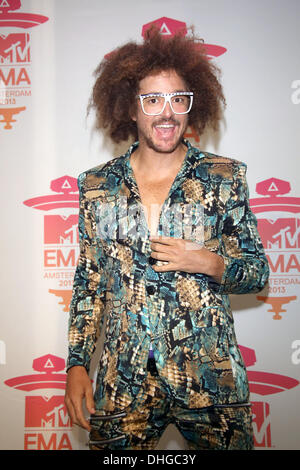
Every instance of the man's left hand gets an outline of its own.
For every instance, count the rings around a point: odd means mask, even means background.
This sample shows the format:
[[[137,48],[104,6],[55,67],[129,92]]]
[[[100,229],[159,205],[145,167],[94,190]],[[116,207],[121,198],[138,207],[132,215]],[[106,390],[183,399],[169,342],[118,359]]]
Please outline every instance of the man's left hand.
[[[182,271],[190,273],[201,273],[213,277],[217,282],[221,282],[222,277],[224,270],[224,262],[222,257],[212,252],[198,244],[189,240],[185,240],[181,239],[162,236],[164,237],[150,237],[152,253],[151,251],[151,257],[157,260],[168,262],[162,266],[152,265],[153,269],[158,272],[175,271]]]

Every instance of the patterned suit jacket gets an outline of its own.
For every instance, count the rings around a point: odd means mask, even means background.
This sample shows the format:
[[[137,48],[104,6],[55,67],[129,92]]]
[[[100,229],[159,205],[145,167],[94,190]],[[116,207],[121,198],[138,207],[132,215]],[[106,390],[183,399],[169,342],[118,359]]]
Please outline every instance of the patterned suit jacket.
[[[96,382],[95,399],[96,409],[111,412],[124,411],[136,397],[146,376],[146,365],[151,342],[160,378],[172,397],[183,407],[200,408],[218,404],[241,403],[250,400],[246,370],[237,344],[228,294],[240,294],[260,291],[267,281],[269,273],[268,264],[258,232],[256,219],[249,207],[245,163],[198,150],[185,140],[188,152],[160,213],[158,235],[163,235],[176,236],[178,229],[170,212],[173,206],[181,211],[187,207],[192,209],[182,223],[188,220],[194,228],[202,227],[205,247],[223,257],[226,266],[220,285],[203,273],[191,274],[179,271],[158,273],[151,266],[149,232],[139,193],[129,159],[131,154],[138,147],[138,142],[132,145],[126,154],[80,174],[78,180],[80,199],[79,221],[80,255],[74,279],[69,325],[69,354],[67,368],[80,364],[88,370],[95,344],[106,316],[105,339]],[[202,219],[195,210],[200,204],[203,211]],[[197,242],[197,229],[188,233]]]

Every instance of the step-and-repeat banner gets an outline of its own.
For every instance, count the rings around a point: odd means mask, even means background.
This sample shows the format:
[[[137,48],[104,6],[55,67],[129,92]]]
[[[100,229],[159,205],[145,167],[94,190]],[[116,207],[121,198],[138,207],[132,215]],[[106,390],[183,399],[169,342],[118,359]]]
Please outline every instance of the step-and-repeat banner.
[[[103,56],[129,40],[141,41],[146,28],[154,22],[165,36],[174,34],[178,28],[194,26],[196,33],[204,39],[209,60],[213,60],[221,69],[227,106],[220,130],[200,138],[189,128],[186,134],[193,144],[205,150],[247,162],[251,202],[270,264],[271,274],[269,288],[257,294],[232,297],[237,337],[248,371],[253,409],[255,443],[256,449],[300,449],[300,320],[300,177],[299,149],[300,111],[299,0],[263,0],[162,0],[158,2],[79,0],[0,0],[0,141],[1,163],[1,249],[0,410],[0,449],[86,449],[87,434],[71,424],[64,405],[65,369],[67,350],[67,324],[73,277],[78,256],[78,198],[77,177],[79,173],[122,153],[128,145],[116,147],[94,131],[92,115],[85,114],[93,82],[93,72]],[[185,443],[172,425],[162,437],[159,449],[184,449]],[[97,365],[97,352],[93,361],[92,378]]]

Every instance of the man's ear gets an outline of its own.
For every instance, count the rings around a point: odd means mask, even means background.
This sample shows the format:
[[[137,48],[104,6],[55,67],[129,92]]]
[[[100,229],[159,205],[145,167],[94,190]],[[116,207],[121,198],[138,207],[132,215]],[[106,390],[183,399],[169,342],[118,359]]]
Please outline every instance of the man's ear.
[[[130,118],[134,121],[136,121],[136,106],[132,106],[130,110],[129,111]]]

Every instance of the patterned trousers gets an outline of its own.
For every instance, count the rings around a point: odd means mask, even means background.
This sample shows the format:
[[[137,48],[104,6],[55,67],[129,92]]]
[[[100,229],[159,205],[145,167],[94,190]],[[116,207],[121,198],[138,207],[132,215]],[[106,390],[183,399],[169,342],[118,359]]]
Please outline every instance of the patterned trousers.
[[[164,431],[169,424],[174,424],[186,440],[190,450],[253,450],[252,414],[250,404],[211,407],[202,409],[186,409],[178,406],[164,388],[159,376],[148,373],[147,378],[134,402],[123,412],[112,414],[105,414],[101,411],[97,411],[90,419],[91,427],[89,446],[90,450],[154,450],[158,443]]]

